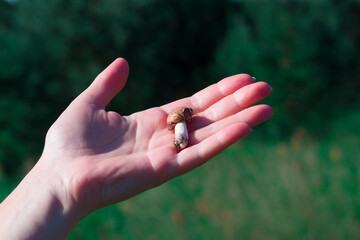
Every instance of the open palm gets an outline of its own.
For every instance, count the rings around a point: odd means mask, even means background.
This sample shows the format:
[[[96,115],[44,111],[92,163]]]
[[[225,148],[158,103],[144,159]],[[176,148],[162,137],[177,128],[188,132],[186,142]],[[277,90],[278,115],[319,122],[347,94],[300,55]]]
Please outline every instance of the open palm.
[[[111,100],[125,85],[128,74],[128,65],[124,59],[117,59],[95,79],[93,83],[77,98],[70,105],[53,125],[48,132],[43,154],[52,168],[55,175],[59,177],[69,201],[74,201],[84,203],[84,207],[91,210],[124,200],[148,189],[159,185],[204,163],[244,136],[251,132],[251,127],[272,117],[272,109],[266,105],[251,106],[270,94],[271,88],[264,82],[254,83],[253,78],[245,74],[236,75],[225,79],[191,96],[160,107],[153,108],[127,116],[122,116],[117,113],[105,110],[106,106]],[[172,144],[173,132],[167,130],[166,119],[171,110],[179,106],[192,107],[197,114],[189,125],[189,146],[180,152]]]

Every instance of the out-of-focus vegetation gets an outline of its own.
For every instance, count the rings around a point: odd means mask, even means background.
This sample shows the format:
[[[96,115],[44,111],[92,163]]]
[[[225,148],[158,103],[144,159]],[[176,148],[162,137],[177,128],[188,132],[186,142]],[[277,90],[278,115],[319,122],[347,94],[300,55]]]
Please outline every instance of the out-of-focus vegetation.
[[[329,138],[320,143],[311,139],[304,129],[298,129],[289,141],[258,141],[255,135],[241,141],[201,168],[130,200],[108,208],[103,209],[91,215],[78,225],[72,232],[69,239],[207,239],[325,239],[329,240],[348,239],[358,239],[360,235],[360,192],[359,188],[360,174],[360,142],[359,131],[344,136],[341,131],[347,131],[347,127],[356,127],[360,119],[360,114],[345,117],[346,121],[335,122],[331,128]],[[350,124],[344,127],[344,123]]]
[[[125,88],[108,107],[124,115],[153,106],[157,106],[191,94],[229,75],[245,72],[271,84],[275,92],[265,101],[274,108],[275,116],[256,130],[249,137],[222,154],[212,162],[196,171],[124,203],[101,210],[88,217],[74,229],[69,239],[115,239],[119,236],[125,239],[200,239],[237,239],[241,236],[245,239],[358,239],[360,226],[359,166],[360,122],[360,2],[355,0],[291,1],[158,0],[80,1],[56,0],[21,0],[11,3],[0,1],[0,198],[4,198],[18,182],[16,178],[28,171],[41,154],[46,131],[71,100],[87,87],[97,74],[118,56],[126,58],[130,66],[130,78]]]
[[[342,120],[332,124],[328,138],[320,142],[314,141],[305,129],[298,128],[288,141],[260,141],[255,133],[236,144],[202,167],[169,182],[156,189],[144,193],[134,198],[110,207],[98,210],[87,217],[75,227],[69,236],[68,240],[83,239],[207,239],[301,239],[317,240],[360,239],[360,191],[359,187],[360,175],[360,132],[357,127],[360,120],[360,113],[347,116]],[[15,185],[13,181],[6,181],[3,177],[0,181],[0,198],[5,197]],[[348,131],[348,127],[358,129],[354,132]]]

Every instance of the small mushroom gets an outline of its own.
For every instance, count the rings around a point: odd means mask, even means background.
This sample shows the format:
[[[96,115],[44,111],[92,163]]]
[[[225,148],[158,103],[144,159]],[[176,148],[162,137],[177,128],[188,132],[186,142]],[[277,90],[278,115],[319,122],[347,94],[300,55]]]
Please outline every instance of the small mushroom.
[[[168,128],[169,130],[173,130],[174,129],[175,134],[173,143],[175,147],[179,150],[183,149],[187,146],[188,142],[188,132],[186,122],[191,122],[193,116],[193,112],[192,108],[184,107],[178,107],[171,111],[167,119]]]

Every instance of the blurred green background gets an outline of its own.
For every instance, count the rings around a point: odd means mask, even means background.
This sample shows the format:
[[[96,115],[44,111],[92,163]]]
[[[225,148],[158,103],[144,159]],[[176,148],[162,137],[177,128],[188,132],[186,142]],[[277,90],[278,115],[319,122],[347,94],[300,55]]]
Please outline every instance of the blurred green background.
[[[267,81],[273,88],[273,93],[265,102],[273,107],[275,114],[271,120],[257,127],[251,135],[228,149],[203,167],[125,202],[99,210],[87,217],[71,232],[68,239],[339,239],[360,239],[360,94],[360,0],[322,0],[314,1],[296,0],[269,1],[215,0],[94,0],[86,1],[54,0],[30,0],[0,1],[0,200],[4,199],[39,158],[47,129],[72,100],[89,85],[96,75],[117,57],[124,57],[130,64],[129,80],[124,90],[112,102],[108,108],[125,115],[187,96],[229,75],[245,72],[254,76],[260,81]]]

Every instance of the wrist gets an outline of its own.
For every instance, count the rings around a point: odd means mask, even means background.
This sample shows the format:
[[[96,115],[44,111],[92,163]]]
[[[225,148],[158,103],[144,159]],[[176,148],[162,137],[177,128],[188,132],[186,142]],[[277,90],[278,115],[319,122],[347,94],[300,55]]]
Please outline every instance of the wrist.
[[[85,216],[75,202],[69,200],[62,188],[61,179],[53,172],[49,172],[49,168],[42,165],[47,162],[43,159],[39,161],[18,186],[0,205],[0,222],[2,222],[0,229],[0,239],[65,239],[68,234],[75,225]]]

